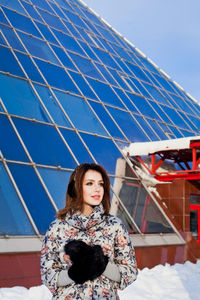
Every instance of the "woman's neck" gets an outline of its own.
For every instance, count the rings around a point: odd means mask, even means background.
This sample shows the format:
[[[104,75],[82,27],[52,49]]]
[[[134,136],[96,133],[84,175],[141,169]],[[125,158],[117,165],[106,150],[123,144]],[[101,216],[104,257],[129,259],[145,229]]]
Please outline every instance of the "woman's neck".
[[[88,216],[93,212],[95,206],[87,205],[89,204],[84,204],[82,212],[83,215]]]

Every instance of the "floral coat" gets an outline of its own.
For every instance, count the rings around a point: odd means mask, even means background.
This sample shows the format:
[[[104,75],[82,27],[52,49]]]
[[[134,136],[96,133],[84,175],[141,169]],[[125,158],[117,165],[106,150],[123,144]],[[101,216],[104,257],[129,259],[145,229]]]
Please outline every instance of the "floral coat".
[[[76,214],[71,217],[67,215],[64,221],[56,219],[56,220],[52,222],[44,238],[41,253],[41,275],[42,281],[49,289],[52,292],[53,296],[52,300],[88,300],[105,299],[114,300],[118,299],[116,290],[125,288],[135,280],[137,275],[137,270],[134,252],[129,235],[125,227],[117,217],[110,215],[107,216],[102,213],[104,213],[102,205],[95,207],[94,211],[88,217],[81,214]],[[74,239],[78,239],[90,244],[100,245],[103,248],[104,254],[109,256],[109,260],[117,264],[119,268],[121,279],[120,283],[113,281],[103,275],[92,281],[88,281],[83,284],[72,283],[63,287],[57,287],[57,281],[59,273],[62,270],[68,269],[70,265],[63,260],[64,248],[65,243]]]

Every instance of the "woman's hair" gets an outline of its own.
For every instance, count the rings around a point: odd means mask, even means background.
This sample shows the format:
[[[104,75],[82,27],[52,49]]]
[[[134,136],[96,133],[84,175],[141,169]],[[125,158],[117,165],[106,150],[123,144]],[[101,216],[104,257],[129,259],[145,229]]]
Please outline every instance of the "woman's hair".
[[[83,181],[85,173],[89,170],[93,170],[98,172],[101,173],[103,181],[104,193],[102,201],[102,204],[104,208],[104,212],[107,216],[109,214],[110,206],[110,180],[107,174],[107,173],[103,167],[97,164],[91,163],[83,163],[78,166],[73,172],[70,177],[67,189],[66,196],[66,203],[65,207],[57,212],[57,218],[63,220],[66,216],[67,213],[70,213],[70,215],[78,211],[82,211],[84,202],[83,201]]]

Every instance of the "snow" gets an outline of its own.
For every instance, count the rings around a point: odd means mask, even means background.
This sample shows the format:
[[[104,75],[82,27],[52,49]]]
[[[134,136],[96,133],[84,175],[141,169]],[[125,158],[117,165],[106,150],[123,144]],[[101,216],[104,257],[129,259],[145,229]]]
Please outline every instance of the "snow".
[[[168,264],[164,265],[158,265],[151,269],[145,268],[139,271],[137,280],[123,291],[119,291],[120,300],[192,300],[200,300],[200,260],[195,264],[188,261],[184,264],[176,264],[172,266]],[[0,288],[0,300],[51,300],[51,294],[47,288],[43,285],[27,289],[24,287]]]
[[[122,150],[126,156],[127,152],[130,156],[143,155],[147,155],[155,153],[160,151],[175,150],[186,149],[190,148],[190,142],[196,140],[200,140],[200,136],[194,136],[190,137],[180,138],[177,139],[165,140],[150,142],[140,142],[132,143],[127,147],[126,147]]]

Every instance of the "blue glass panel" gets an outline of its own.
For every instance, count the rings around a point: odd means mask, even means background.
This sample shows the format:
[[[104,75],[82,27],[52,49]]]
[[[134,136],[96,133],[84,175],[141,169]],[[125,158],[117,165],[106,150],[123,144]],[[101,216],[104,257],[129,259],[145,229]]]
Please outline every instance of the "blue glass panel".
[[[192,124],[193,120],[193,117],[192,119],[191,116],[189,116],[180,111],[179,110],[179,114],[185,121],[190,127],[192,130],[196,132],[198,130],[198,126],[197,129],[193,123]],[[191,120],[190,122],[190,118],[191,118]]]
[[[92,39],[95,44],[95,47],[104,49],[104,47],[100,40],[96,37],[98,36],[94,36],[93,34],[89,33],[90,34]]]
[[[65,70],[64,69],[37,59],[35,59],[36,62],[39,68],[43,74],[48,83],[52,86],[78,94],[79,94],[79,92]]]
[[[0,74],[1,90],[1,96],[5,106],[7,109],[8,113],[30,118],[34,118],[41,121],[48,122],[50,121],[45,111],[32,89],[28,82],[23,80]]]
[[[155,118],[160,120],[159,116],[158,116],[146,100],[145,98],[132,94],[129,93],[129,95],[131,99],[136,106],[138,108],[142,115],[148,116],[152,118]]]
[[[61,132],[69,146],[79,162],[80,163],[88,162],[90,163],[94,162],[83,144],[77,134],[73,131],[62,129],[60,129]]]
[[[79,32],[81,36],[81,39],[86,42],[94,45],[94,44],[86,32],[81,28],[77,26],[78,27],[76,27]]]
[[[40,234],[44,234],[52,221],[55,217],[55,211],[42,185],[33,168],[25,165],[9,164],[9,168],[19,189],[29,211],[40,233]]]
[[[113,86],[113,88],[116,92],[123,102],[131,112],[135,112],[138,113],[138,110],[136,108],[129,99],[126,95],[121,89],[115,88]],[[131,96],[131,94],[130,93],[128,94],[131,99],[130,94]]]
[[[73,7],[77,14],[85,18],[85,15],[82,10],[71,2],[70,3],[72,7]],[[72,10],[72,9],[71,8],[71,10]]]
[[[89,46],[89,44],[88,46],[85,42],[79,41],[79,43],[82,47],[86,53],[86,56],[84,52],[84,54],[87,58],[87,54],[88,56],[89,57],[94,60],[97,60],[98,62],[98,59],[96,55],[94,53]]]
[[[29,56],[18,52],[15,52],[16,55],[19,61],[22,65],[29,78],[34,81],[41,82],[39,83],[44,83],[44,81],[40,74],[36,68],[36,67],[31,60]]]
[[[101,82],[96,81],[88,78],[88,82],[89,82],[96,93],[102,102],[109,104],[115,105],[115,106],[119,107],[124,108],[123,104],[121,102],[110,86]]]
[[[6,38],[10,46],[14,48],[15,49],[23,51],[25,51],[23,47],[19,41],[19,40],[12,29],[4,26],[5,25],[0,25],[0,31],[1,29]]]
[[[71,22],[81,27],[86,28],[87,28],[83,21],[75,14],[69,11],[65,10],[65,13]]]
[[[30,19],[20,14],[16,13],[15,12],[8,9],[4,8],[4,11],[11,23],[14,27],[21,30],[33,35],[41,38],[41,36],[40,34]]]
[[[130,78],[130,81],[129,81],[127,80],[130,85],[130,82],[131,80],[133,84],[134,84],[136,88],[134,89],[137,93],[139,90],[139,94],[140,92],[143,96],[151,99],[150,95],[144,87],[145,86],[141,84],[140,81],[132,77],[128,77]]]
[[[87,24],[88,28],[85,29],[89,30],[88,29],[94,34],[95,34],[99,35],[100,33],[96,30],[95,26],[93,26],[91,22],[89,20],[85,19],[84,18],[84,22]]]
[[[63,47],[67,49],[78,53],[82,55],[85,55],[82,49],[81,48],[75,40],[75,39],[63,33],[56,30],[53,30],[54,33],[59,40],[60,42],[63,46]]]
[[[93,64],[90,60],[77,55],[72,53],[69,53],[72,59],[75,63],[79,69],[81,73],[85,74],[96,79],[104,80],[103,79],[101,75],[97,70]]]
[[[120,57],[125,59],[131,61],[131,58],[126,51],[122,48],[114,44],[112,44],[112,48],[116,51],[116,55],[117,53]]]
[[[7,173],[2,163],[0,161],[0,200],[1,198],[0,205],[0,235],[34,235],[35,233],[29,220],[19,199]]]
[[[121,70],[120,67],[119,67],[108,53],[100,49],[93,47],[92,48],[95,54],[99,57],[101,62],[103,62],[103,64],[107,65],[115,69]]]
[[[153,72],[158,74],[159,73],[157,69],[155,68],[157,67],[153,67],[155,66],[145,58],[141,57],[140,58],[140,59],[143,65],[149,70]]]
[[[69,33],[69,32],[66,27],[59,19],[59,18],[54,15],[48,13],[48,12],[38,9],[38,10],[42,17],[48,25],[58,30],[65,31],[63,32]]]
[[[91,13],[89,12],[91,11],[89,11],[85,9],[84,8],[84,13],[89,20],[95,23],[101,25],[99,26],[103,26],[103,24],[99,19],[98,17]]]
[[[161,129],[158,124],[155,120],[148,119],[148,121],[149,123],[156,133],[160,138],[162,140],[168,139],[167,138],[167,137]]]
[[[185,129],[189,129],[189,128],[184,121],[180,116],[174,109],[167,107],[165,107],[165,111],[170,118],[174,123],[176,125]]]
[[[4,24],[9,25],[9,24],[7,20],[1,10],[0,12],[0,22]]]
[[[51,6],[55,12],[54,13],[56,12],[57,15],[62,18],[67,18],[65,16],[59,7],[55,4],[51,2],[51,4],[50,2]]]
[[[4,129],[0,131],[0,149],[5,159],[15,160],[28,162],[28,159],[17,136],[14,131],[14,130],[6,116],[0,114],[0,128]]]
[[[132,78],[131,80],[129,79],[130,77],[129,78],[125,77],[124,78],[128,86],[130,91],[133,92],[140,94],[140,90],[134,85],[133,80]]]
[[[109,68],[109,70],[117,82],[118,82],[119,86],[126,90],[130,91],[130,88],[126,85],[124,81],[117,72],[118,71]]]
[[[148,74],[147,75],[150,79],[150,83],[160,88],[161,88],[161,87],[157,81],[152,74],[151,72],[150,74],[150,72],[146,70],[142,70],[146,73],[144,74]]]
[[[94,110],[109,132],[114,138],[125,139],[125,138],[120,131],[110,116],[104,108],[102,104],[93,101],[89,101],[90,104]]]
[[[106,67],[105,67],[102,65],[97,63],[95,64],[96,66],[101,72],[105,78],[106,79],[102,78],[103,81],[107,81],[105,80],[109,81],[107,82],[113,85],[117,86],[117,83],[116,82],[107,70]]]
[[[1,4],[12,9],[24,14],[25,14],[24,10],[20,4],[19,4],[18,0],[8,0],[10,1],[6,0],[0,0],[0,4]]]
[[[171,95],[168,91],[168,93],[164,90],[162,90],[162,94],[167,100],[167,105],[173,107],[175,106],[176,109],[180,110],[180,108],[177,103],[173,100],[172,93]]]
[[[164,109],[161,109],[159,105],[155,102],[153,101],[149,101],[149,102],[156,111],[157,113],[163,121],[167,123],[171,123],[171,121],[165,113],[164,110],[165,110],[165,106],[161,106],[163,105],[160,106]]]
[[[64,51],[64,50],[59,47],[58,47],[51,45],[53,50],[54,50],[56,54],[63,64],[64,66],[70,69],[78,71],[77,70],[77,69],[74,65],[70,59]]]
[[[1,57],[5,58],[0,60],[0,71],[9,72],[9,73],[23,77],[25,77],[25,76],[20,67],[17,61],[11,51],[7,48],[0,46],[0,57],[3,58]]]
[[[107,172],[111,174],[115,174],[115,169],[117,161],[117,159],[122,157],[122,155],[119,151],[115,145],[112,140],[87,134],[81,133],[81,135],[83,139],[87,145],[97,162],[98,163],[104,167],[107,171]],[[106,150],[106,156],[105,153],[105,148]]]
[[[116,41],[113,36],[108,30],[101,27],[97,25],[96,26],[96,27],[103,37],[110,41],[114,42],[115,44],[116,42]]]
[[[71,6],[70,6],[66,0],[56,0],[56,2],[62,6],[67,9],[71,9],[72,10]]]
[[[195,124],[198,129],[199,132],[200,128],[200,119],[196,117],[192,116],[192,117],[191,121]]]
[[[52,9],[50,7],[45,0],[41,1],[42,0],[31,0],[33,4],[39,7],[44,9],[45,10],[49,11],[53,13]]]
[[[184,100],[179,97],[175,95],[171,95],[173,99],[185,113],[185,110],[188,114],[189,113],[193,114],[193,112],[189,106],[188,106]]]
[[[133,74],[127,66],[125,61],[122,61],[120,58],[116,57],[115,58],[115,59],[118,64],[121,68],[123,72],[123,73],[133,76]]]
[[[116,121],[119,126],[125,134],[129,139],[132,142],[148,141],[148,139],[134,119],[131,117],[130,113],[118,109],[110,108],[112,107],[107,107],[107,108]]]
[[[4,110],[0,102],[0,112],[3,112]]]
[[[86,82],[82,75],[81,75],[77,73],[71,72],[69,70],[69,72],[73,79],[75,81],[79,88],[82,92],[84,96],[89,98],[96,99],[97,99],[97,97],[94,93],[90,87],[88,83],[86,83]]]
[[[181,132],[185,138],[186,137],[194,136],[194,132],[189,132],[183,129],[182,128]]]
[[[49,169],[43,168],[38,168],[38,170],[42,178],[52,197],[58,209],[60,209],[64,207],[66,203],[65,199],[66,191],[69,179],[71,172],[60,170]]]
[[[67,118],[57,102],[54,98],[52,94],[48,88],[46,87],[35,84],[34,86],[36,89],[40,97],[47,109],[54,121],[57,125],[59,125],[71,128],[71,126]]]
[[[154,75],[156,79],[161,85],[163,88],[167,90],[172,92],[172,93],[176,92],[174,90],[169,83],[168,80],[163,78],[163,77],[156,75]]]
[[[144,84],[146,89],[148,90],[152,97],[153,98],[160,103],[163,104],[169,105],[168,101],[167,101],[156,87],[154,87],[151,85]]]
[[[99,122],[94,114],[89,107],[85,100],[81,98],[75,97],[65,93],[63,93],[59,91],[54,91],[58,99],[68,115],[73,123],[77,129],[95,133],[105,135],[107,136],[107,134],[100,123]]]
[[[20,33],[18,33],[23,42],[28,50],[32,55],[43,59],[59,65],[59,61],[58,61],[48,45],[43,41],[19,32]]]
[[[23,1],[22,3],[24,7],[28,13],[32,18],[37,20],[42,21],[39,15],[36,11],[33,6]]]
[[[153,131],[147,123],[145,119],[146,118],[144,118],[140,116],[134,115],[135,118],[146,133],[152,141],[154,141],[158,140],[158,137]]]
[[[116,54],[112,47],[110,45],[107,41],[100,37],[98,37],[98,39],[106,50],[112,54],[116,55],[114,54]]]
[[[57,40],[55,38],[47,26],[35,21],[36,24],[41,32],[44,36],[46,40],[55,44],[58,44]]]
[[[0,30],[0,44],[3,45],[7,46],[7,44],[5,38],[4,38],[2,33]]]
[[[59,166],[71,168],[75,168],[75,162],[68,149],[65,145],[58,133],[55,127],[42,124],[22,119],[12,118],[27,148],[33,160],[37,163],[46,165]]]
[[[144,71],[142,69],[135,65],[131,63],[127,62],[126,62],[129,67],[132,71],[135,76],[141,80],[151,83],[149,79],[146,75]]]
[[[83,39],[82,38],[79,33],[72,24],[64,20],[62,21],[66,24],[65,25],[68,29],[71,34],[72,35],[79,39]]]

